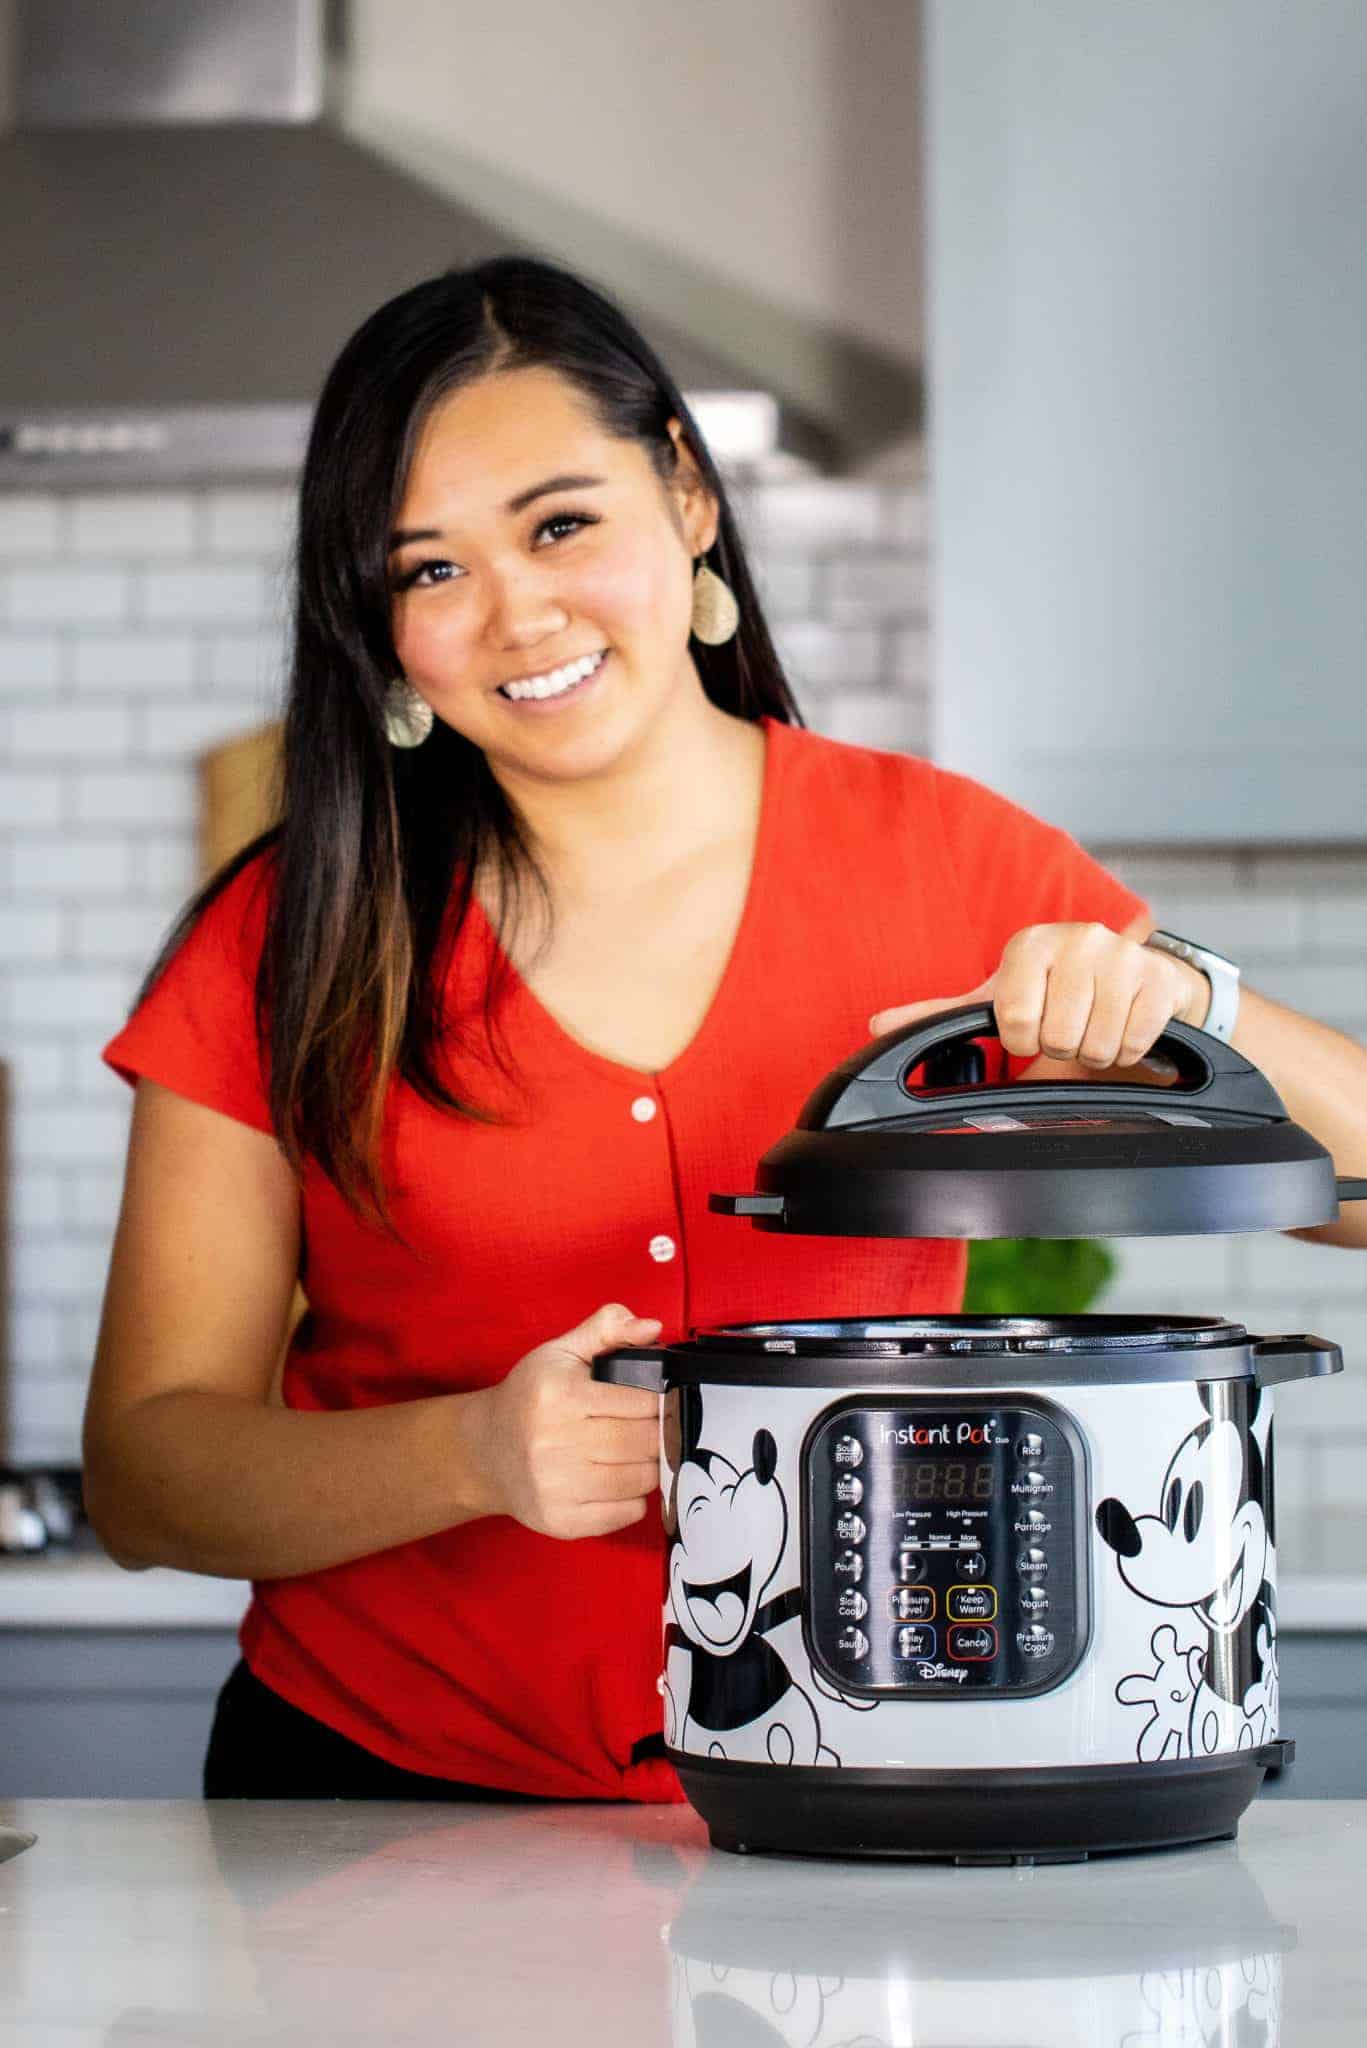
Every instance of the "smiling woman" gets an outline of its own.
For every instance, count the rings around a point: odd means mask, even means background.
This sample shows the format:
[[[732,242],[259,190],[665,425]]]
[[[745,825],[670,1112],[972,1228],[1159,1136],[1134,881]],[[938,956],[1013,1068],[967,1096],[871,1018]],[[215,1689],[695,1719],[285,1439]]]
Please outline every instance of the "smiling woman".
[[[190,905],[105,1058],[136,1087],[126,1187],[87,1413],[84,1474],[90,1518],[116,1558],[254,1580],[240,1666],[222,1695],[205,1782],[211,1794],[677,1799],[656,1683],[664,1556],[655,1396],[592,1379],[601,1352],[727,1322],[956,1311],[963,1297],[962,1243],[740,1234],[708,1209],[710,1191],[740,1184],[819,1078],[864,1042],[870,1016],[1002,980],[1013,1051],[1144,1052],[1202,977],[1139,946],[1150,910],[1064,833],[948,769],[807,733],[776,657],[723,482],[671,376],[609,298],[556,265],[514,255],[423,283],[378,310],[345,345],[321,392],[302,478],[282,816]],[[286,1323],[297,1278],[310,1310],[292,1333]]]

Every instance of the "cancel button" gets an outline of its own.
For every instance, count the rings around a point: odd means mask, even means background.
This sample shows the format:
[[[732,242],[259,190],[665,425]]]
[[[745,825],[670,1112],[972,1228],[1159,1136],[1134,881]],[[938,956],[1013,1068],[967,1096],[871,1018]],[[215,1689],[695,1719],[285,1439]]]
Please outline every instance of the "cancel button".
[[[956,1621],[993,1621],[997,1612],[997,1594],[992,1586],[960,1586],[950,1587],[947,1596],[947,1617]]]

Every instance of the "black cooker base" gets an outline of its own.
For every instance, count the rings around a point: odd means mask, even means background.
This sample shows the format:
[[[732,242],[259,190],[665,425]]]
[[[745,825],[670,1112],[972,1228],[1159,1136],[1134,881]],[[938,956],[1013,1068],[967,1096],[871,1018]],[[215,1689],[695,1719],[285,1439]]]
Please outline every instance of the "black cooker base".
[[[1268,1770],[1281,1770],[1295,1754],[1292,1741],[1277,1741],[1249,1751],[1169,1763],[1065,1768],[935,1771],[760,1766],[667,1752],[687,1798],[707,1824],[713,1846],[727,1851],[941,1861],[963,1865],[1054,1863],[1231,1838]]]

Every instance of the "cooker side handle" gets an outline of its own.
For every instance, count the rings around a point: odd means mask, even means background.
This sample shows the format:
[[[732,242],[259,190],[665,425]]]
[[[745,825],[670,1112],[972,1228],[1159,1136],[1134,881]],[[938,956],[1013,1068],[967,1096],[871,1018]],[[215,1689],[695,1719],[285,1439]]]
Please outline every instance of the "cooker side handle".
[[[667,1354],[664,1349],[648,1347],[620,1347],[601,1354],[592,1361],[591,1377],[597,1381],[638,1387],[653,1394],[663,1394],[663,1365]]]
[[[1337,1344],[1307,1333],[1250,1338],[1255,1358],[1254,1381],[1260,1389],[1304,1378],[1328,1375],[1343,1372],[1342,1350]]]

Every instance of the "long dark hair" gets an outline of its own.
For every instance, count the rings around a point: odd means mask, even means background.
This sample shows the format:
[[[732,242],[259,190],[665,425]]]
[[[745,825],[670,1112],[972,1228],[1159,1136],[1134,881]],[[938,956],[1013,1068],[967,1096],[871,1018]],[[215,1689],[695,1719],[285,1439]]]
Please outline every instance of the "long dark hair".
[[[326,380],[312,424],[301,480],[292,658],[284,720],[279,822],[223,866],[180,914],[138,997],[148,992],[207,905],[258,855],[272,886],[255,997],[274,1128],[296,1171],[310,1154],[358,1212],[388,1221],[379,1147],[386,1089],[397,1074],[431,1103],[489,1122],[497,1117],[454,1091],[443,1069],[455,1027],[441,1006],[446,969],[465,922],[478,869],[489,864],[500,881],[498,937],[505,939],[528,885],[548,895],[525,834],[479,748],[439,720],[423,746],[399,751],[387,742],[382,707],[397,661],[391,635],[387,543],[422,424],[438,400],[487,375],[529,367],[549,367],[579,388],[606,433],[642,444],[663,483],[677,461],[666,423],[676,416],[721,519],[708,562],[732,589],[741,612],[737,635],[719,647],[692,640],[691,652],[709,700],[738,717],[801,724],[758,601],[728,493],[679,390],[661,361],[613,299],[563,267],[524,255],[506,255],[425,281],[379,307],[347,342]],[[500,975],[485,989],[484,1024],[492,1047]]]

